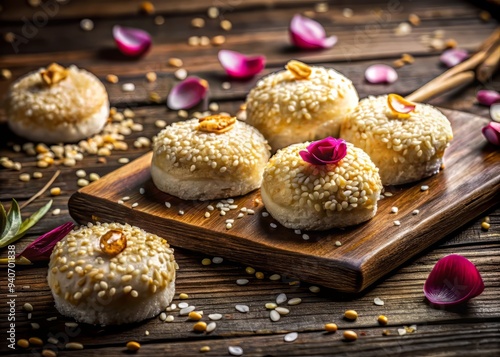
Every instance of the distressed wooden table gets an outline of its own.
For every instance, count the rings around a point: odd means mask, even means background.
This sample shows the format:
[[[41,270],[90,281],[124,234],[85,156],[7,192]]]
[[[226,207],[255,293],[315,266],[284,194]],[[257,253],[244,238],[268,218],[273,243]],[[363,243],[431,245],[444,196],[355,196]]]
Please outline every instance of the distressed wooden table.
[[[78,189],[76,171],[80,169],[103,176],[121,166],[120,158],[136,159],[150,149],[133,145],[139,137],[151,138],[158,130],[154,123],[160,119],[169,123],[180,119],[177,113],[166,109],[164,101],[175,80],[173,68],[167,64],[169,57],[181,58],[187,71],[208,80],[210,84],[210,102],[218,103],[220,110],[235,113],[256,80],[231,81],[226,78],[217,58],[218,49],[225,48],[247,53],[261,53],[267,56],[266,70],[261,75],[280,69],[291,58],[334,67],[352,79],[361,97],[390,92],[406,95],[445,70],[439,63],[439,53],[423,43],[422,38],[436,36],[435,30],[441,30],[445,39],[454,38],[462,48],[473,50],[497,27],[497,21],[480,19],[481,10],[498,11],[490,2],[481,3],[482,9],[469,2],[448,0],[335,2],[324,12],[316,12],[314,17],[325,26],[327,33],[339,36],[338,44],[331,49],[312,52],[299,51],[290,46],[287,31],[291,17],[298,12],[314,11],[317,1],[256,0],[186,1],[155,1],[156,13],[152,15],[139,14],[139,1],[44,1],[42,6],[31,7],[25,1],[8,0],[1,2],[0,29],[3,37],[10,32],[16,35],[13,44],[1,39],[0,69],[9,69],[13,78],[0,80],[0,94],[4,95],[11,82],[27,72],[55,61],[63,65],[76,64],[94,73],[104,81],[112,104],[120,112],[127,108],[134,111],[134,122],[142,125],[142,129],[126,136],[127,151],[114,151],[103,159],[95,155],[87,155],[72,168],[62,165],[37,168],[35,157],[14,150],[27,142],[12,134],[5,123],[5,113],[0,114],[0,156],[23,164],[20,171],[0,167],[0,201],[8,207],[11,197],[23,202],[37,192],[59,168],[62,172],[53,185],[62,188],[62,194],[54,197],[53,209],[15,245],[18,253],[39,235],[71,219],[67,207],[69,197]],[[206,355],[228,355],[228,346],[240,346],[246,356],[379,355],[402,356],[491,356],[500,354],[500,209],[499,205],[464,225],[458,222],[455,232],[357,295],[343,294],[324,288],[318,293],[311,292],[308,284],[283,275],[277,280],[269,280],[273,272],[264,271],[264,280],[246,273],[244,266],[225,260],[219,264],[201,265],[204,255],[179,249],[175,253],[179,266],[176,291],[189,294],[188,302],[207,314],[218,313],[224,315],[213,332],[200,334],[192,331],[192,324],[173,310],[174,321],[169,323],[155,319],[124,327],[65,326],[69,320],[57,314],[46,280],[47,265],[16,266],[15,330],[16,338],[40,337],[46,347],[57,351],[58,355],[125,355],[125,343],[134,339],[142,344],[140,355],[201,356],[200,347],[211,346]],[[486,286],[482,295],[456,309],[436,309],[426,303],[422,291],[424,281],[437,260],[450,253],[462,254],[478,266]],[[115,48],[110,29],[116,24],[143,28],[152,34],[154,43],[150,52],[139,60],[122,57]],[[480,84],[434,99],[430,103],[446,108],[464,111],[488,118],[488,108],[475,104],[475,93],[481,88],[500,89],[497,75],[489,83]],[[369,85],[363,79],[364,70],[372,63],[393,63],[403,52],[415,56],[415,63],[398,69],[399,80],[390,85]],[[6,269],[0,269],[0,350],[2,354],[40,354],[42,347],[8,349],[9,314]],[[287,307],[291,312],[276,322],[271,321],[264,305],[282,292],[289,298],[302,298],[302,304]],[[223,46],[188,46],[188,36],[226,36]],[[422,23],[405,36],[395,36],[395,29],[412,13],[419,15]],[[23,217],[33,213],[51,198],[48,191],[23,210]],[[342,340],[342,330],[355,330],[360,338],[350,344]],[[343,311],[354,308],[360,315],[354,323],[342,319]],[[19,174],[43,172],[43,178],[21,182]],[[85,349],[78,351],[64,350],[67,341],[81,342]],[[338,324],[339,332],[327,334],[322,326],[330,321]],[[204,17],[206,24],[200,30],[189,25],[194,17]],[[90,18],[94,25],[93,31],[82,31],[79,21]],[[207,17],[208,6],[218,6],[220,13],[214,20]],[[105,83],[106,74],[115,74],[121,79],[118,84]],[[153,84],[146,81],[145,72],[155,71],[159,77]],[[224,31],[218,25],[223,18],[232,22],[232,30]],[[417,325],[415,332],[400,336],[397,329]],[[35,307],[30,320],[22,307],[27,301]],[[295,342],[283,342],[287,332],[299,332]],[[251,310],[247,313],[235,311],[235,304],[247,304]],[[122,92],[122,83],[135,83],[134,92]],[[380,326],[376,320],[381,313],[389,319],[388,326]],[[487,215],[492,228],[483,231],[480,224]],[[158,103],[150,101],[151,92],[157,93],[162,100]],[[239,286],[235,281],[241,278],[249,279],[249,285]],[[50,336],[60,339],[58,346],[47,343]],[[378,296],[386,305],[376,306],[373,301]],[[230,89],[223,89],[222,82],[230,82]],[[57,216],[51,213],[56,207],[62,211]],[[39,324],[39,329],[32,328],[31,323]],[[346,10],[352,8],[352,17]]]

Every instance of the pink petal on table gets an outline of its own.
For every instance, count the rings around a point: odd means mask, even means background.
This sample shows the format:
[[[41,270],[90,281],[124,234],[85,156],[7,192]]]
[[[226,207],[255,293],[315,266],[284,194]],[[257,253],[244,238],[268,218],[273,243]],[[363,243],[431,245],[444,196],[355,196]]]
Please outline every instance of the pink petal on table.
[[[247,56],[241,53],[235,51],[227,50],[221,50],[218,54],[218,58],[222,66],[230,77],[237,78],[248,78],[254,76],[259,73],[264,69],[266,60],[265,56],[260,55],[254,56]]]
[[[136,57],[142,55],[148,51],[151,45],[151,37],[148,32],[140,29],[115,25],[113,28],[113,36],[115,41],[118,48],[124,55]]]
[[[367,68],[365,72],[365,77],[368,82],[373,84],[388,83],[393,83],[398,79],[398,75],[394,68],[384,64],[375,64]]]
[[[325,31],[322,25],[316,21],[298,14],[292,18],[289,28],[291,42],[297,47],[305,49],[321,49],[333,47],[337,41],[337,37],[335,36],[326,37]]]
[[[500,123],[496,122],[489,122],[488,125],[482,128],[482,132],[483,134],[489,142],[495,145],[500,146]]]
[[[488,106],[490,106],[495,103],[500,102],[500,93],[497,92],[492,90],[481,90],[477,92],[476,98],[480,104]]]
[[[49,260],[53,249],[56,244],[62,239],[73,229],[74,225],[71,221],[57,227],[41,236],[34,241],[30,244],[19,254],[18,254],[17,258],[23,257],[27,259],[32,263],[34,262],[41,261]]]
[[[481,294],[484,289],[484,284],[481,276],[475,265],[463,256],[453,254],[440,259],[436,264],[429,275],[424,285],[424,293],[427,299],[434,305],[453,305],[463,303]]]
[[[440,57],[440,61],[444,64],[449,68],[454,66],[462,62],[469,57],[469,55],[467,51],[463,49],[450,49],[443,52]]]
[[[205,98],[208,92],[208,83],[206,80],[193,76],[185,79],[174,86],[167,97],[167,105],[170,109],[175,110],[188,109],[193,107]]]

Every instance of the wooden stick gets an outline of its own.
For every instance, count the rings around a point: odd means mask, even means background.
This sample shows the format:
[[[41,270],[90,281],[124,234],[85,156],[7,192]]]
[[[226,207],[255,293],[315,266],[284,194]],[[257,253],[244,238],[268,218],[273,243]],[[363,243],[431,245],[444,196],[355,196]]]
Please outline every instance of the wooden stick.
[[[56,179],[60,173],[60,170],[57,170],[54,174],[52,178],[48,181],[46,185],[34,195],[29,199],[22,204],[20,205],[20,209],[24,208],[25,207],[33,201],[44,193]]]
[[[431,83],[430,82],[420,89],[407,96],[406,99],[410,101],[418,102],[422,102],[427,100],[435,96],[439,95],[452,89],[467,85],[473,82],[475,78],[475,74],[473,70],[470,70],[465,72],[459,73],[451,77],[446,78],[438,82]]]
[[[490,77],[496,69],[499,59],[495,55],[500,39],[500,28],[497,28],[480,46],[478,52],[465,61],[453,67],[422,86],[406,97],[406,99],[413,101],[426,100],[420,98],[430,98],[435,95],[442,94],[444,88],[452,89],[454,87],[447,84],[452,83],[459,85],[466,83],[470,83],[470,74],[465,75],[455,78],[454,77],[459,74],[473,70],[479,67],[488,60],[490,61],[488,66],[484,65],[481,71],[486,79]],[[448,80],[453,78],[454,80],[448,83]]]
[[[486,82],[495,72],[498,69],[500,60],[500,46],[497,46],[493,51],[484,61],[484,62],[479,65],[476,71],[476,75],[477,79],[481,82]]]

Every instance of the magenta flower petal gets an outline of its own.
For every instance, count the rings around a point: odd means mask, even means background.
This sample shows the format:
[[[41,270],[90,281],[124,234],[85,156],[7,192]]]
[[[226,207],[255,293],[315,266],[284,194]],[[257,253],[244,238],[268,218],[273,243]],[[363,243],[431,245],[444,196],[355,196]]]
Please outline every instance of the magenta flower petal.
[[[254,76],[259,73],[264,69],[266,60],[265,56],[260,55],[254,56],[247,56],[241,53],[235,51],[225,50],[221,50],[218,54],[218,58],[222,66],[230,77],[237,78],[248,78]]]
[[[495,103],[500,102],[500,93],[497,92],[493,90],[481,90],[477,92],[476,98],[480,104],[488,106],[490,106]]]
[[[330,137],[317,141],[313,142],[307,146],[306,150],[299,151],[299,154],[303,160],[311,164],[316,165],[336,164],[337,163],[344,158],[347,152],[347,145],[343,139],[337,139]]]
[[[292,43],[299,48],[308,49],[323,49],[333,47],[337,41],[337,37],[333,36],[327,37],[324,29],[320,23],[304,16],[297,14],[292,18],[289,29],[290,38]]]
[[[475,265],[463,256],[453,254],[440,259],[436,264],[429,275],[424,285],[424,293],[427,299],[434,305],[454,305],[463,303],[481,294],[484,289],[484,284],[480,274]]]
[[[208,83],[206,80],[193,76],[185,79],[174,86],[167,97],[167,106],[173,110],[190,109],[199,103],[205,98],[208,92]]]
[[[113,36],[115,41],[118,48],[124,55],[129,56],[135,57],[140,56],[147,52],[150,48],[151,44],[151,37],[148,32],[140,29],[127,27],[123,27],[116,24],[113,28]]]
[[[489,122],[488,125],[482,128],[482,132],[483,134],[489,142],[495,145],[500,146],[500,123],[496,122]],[[499,108],[500,110],[500,106],[499,104]]]
[[[443,52],[440,57],[440,61],[444,64],[449,68],[450,68],[462,62],[469,57],[469,55],[467,51],[463,49],[450,49]]]
[[[23,257],[27,259],[31,262],[45,261],[50,260],[50,256],[55,245],[69,233],[73,229],[74,225],[72,222],[68,222],[55,228],[39,237],[24,249],[16,258]]]
[[[398,75],[394,68],[384,64],[376,64],[368,67],[365,72],[365,78],[368,82],[374,84],[389,83],[394,83],[398,79]]]

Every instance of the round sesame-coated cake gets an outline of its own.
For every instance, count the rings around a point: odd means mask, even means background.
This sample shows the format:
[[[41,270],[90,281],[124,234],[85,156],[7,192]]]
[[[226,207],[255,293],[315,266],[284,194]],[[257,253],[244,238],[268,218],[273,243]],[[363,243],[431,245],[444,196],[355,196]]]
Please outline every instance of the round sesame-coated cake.
[[[213,115],[203,118],[174,123],[168,126],[157,135],[154,140],[153,155],[151,169],[152,179],[158,189],[182,199],[191,200],[207,200],[231,197],[245,194],[260,187],[264,168],[270,156],[269,147],[263,136],[253,127],[237,120],[233,117],[221,115]]]
[[[173,298],[175,290],[175,278],[177,266],[172,250],[164,239],[133,226],[114,223],[93,224],[72,231],[55,246],[50,259],[48,275],[48,282],[55,300],[56,307],[61,314],[72,317],[78,321],[93,324],[112,325],[136,322],[156,316],[169,305]]]
[[[273,151],[295,143],[319,139],[329,136],[338,137],[340,126],[348,112],[354,109],[358,102],[358,94],[351,81],[333,69],[316,66],[310,66],[298,61],[290,61],[287,65],[285,70],[272,74],[260,80],[254,88],[249,92],[246,102],[247,123],[257,128],[269,142]]]
[[[266,167],[261,192],[263,201],[268,212],[280,223],[287,228],[313,230],[326,230],[332,228],[351,226],[368,220],[375,215],[377,208],[377,203],[382,187],[377,167],[373,163],[365,152],[349,143],[345,143],[345,156],[336,163],[328,164],[312,164],[304,159],[301,154],[312,146],[308,143],[298,143],[280,150],[272,157]]]
[[[24,76],[11,85],[5,101],[8,124],[13,132],[30,140],[49,143],[62,142],[74,142],[88,137],[99,132],[105,126],[109,113],[109,107],[108,96],[104,86],[94,75],[75,66],[64,68],[54,63],[46,68],[41,68]]]
[[[350,113],[341,130],[342,137],[366,151],[380,171],[380,175],[384,185],[398,185],[416,181],[437,173],[442,165],[444,153],[453,137],[452,129],[449,121],[438,109],[426,104],[409,103],[397,95],[384,95],[376,97],[371,96],[362,100],[354,111]],[[393,108],[408,107],[409,109],[399,112]],[[395,98],[395,104],[389,103],[391,96]]]

